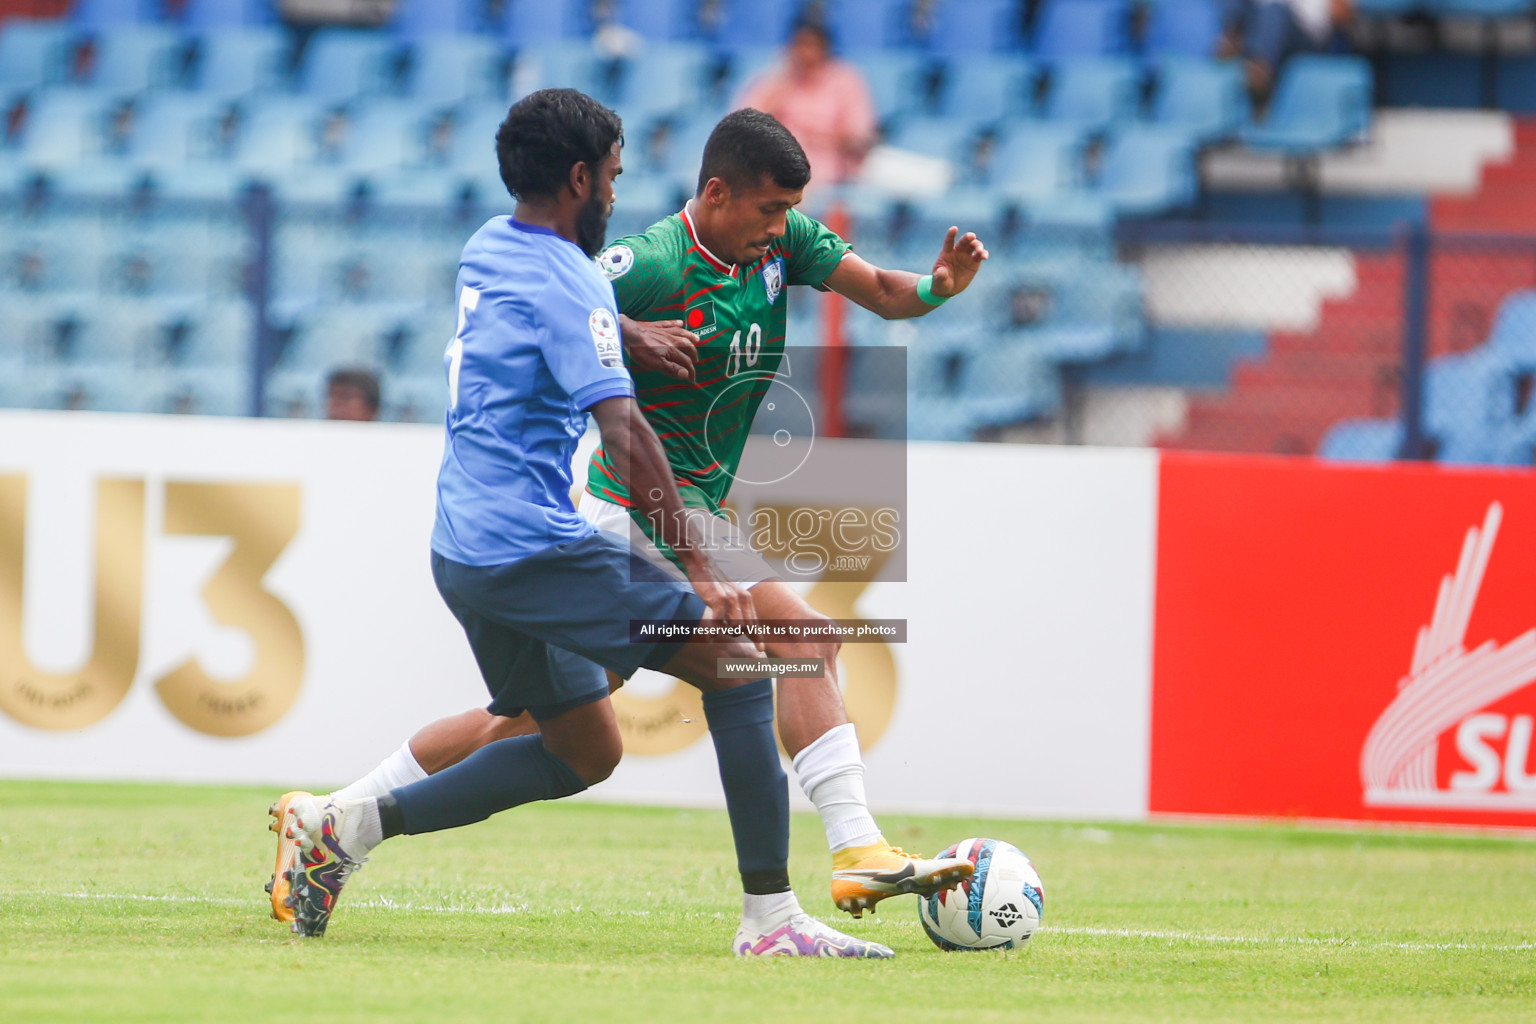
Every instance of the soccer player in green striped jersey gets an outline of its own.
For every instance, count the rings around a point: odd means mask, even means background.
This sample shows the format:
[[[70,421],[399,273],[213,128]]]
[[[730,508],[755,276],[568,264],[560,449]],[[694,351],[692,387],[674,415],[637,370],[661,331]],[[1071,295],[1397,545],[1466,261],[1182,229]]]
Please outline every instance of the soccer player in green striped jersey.
[[[734,524],[721,513],[757,408],[784,353],[789,285],[806,285],[832,290],[886,319],[920,317],[967,288],[989,254],[977,236],[950,228],[929,275],[875,267],[828,228],[795,209],[811,174],[802,148],[778,121],[761,111],[739,110],[723,118],[707,141],[695,196],[682,211],[604,249],[596,259],[614,285],[627,357],[644,414],[662,440],[685,504],[717,540],[716,561],[732,581],[748,586],[761,619],[824,620],[747,545]],[[842,702],[836,673],[837,641],[767,644],[774,658],[825,658],[825,677],[781,682],[777,705],[779,731],[803,789],[821,815],[833,857],[833,903],[854,916],[888,896],[949,888],[971,873],[971,863],[919,858],[888,844],[866,805],[861,749]],[[427,726],[368,776],[341,792],[348,797],[368,795],[448,767],[489,741],[533,730],[534,724],[474,710]],[[625,534],[663,561],[601,448],[592,460],[580,510],[596,526]],[[800,910],[788,891],[777,904],[759,897],[744,916],[761,918],[761,934],[771,934],[773,921]],[[737,402],[710,409],[738,375],[754,381]]]

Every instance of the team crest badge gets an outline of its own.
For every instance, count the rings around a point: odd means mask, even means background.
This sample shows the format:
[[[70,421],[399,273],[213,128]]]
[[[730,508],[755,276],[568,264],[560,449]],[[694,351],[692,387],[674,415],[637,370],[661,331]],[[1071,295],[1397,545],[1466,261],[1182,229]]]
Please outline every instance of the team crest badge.
[[[784,277],[783,258],[776,258],[763,266],[761,274],[767,300],[770,305],[774,304],[782,290]]]
[[[614,244],[603,251],[595,258],[598,266],[609,280],[615,280],[624,276],[633,267],[635,258],[633,251],[629,246],[622,244]]]

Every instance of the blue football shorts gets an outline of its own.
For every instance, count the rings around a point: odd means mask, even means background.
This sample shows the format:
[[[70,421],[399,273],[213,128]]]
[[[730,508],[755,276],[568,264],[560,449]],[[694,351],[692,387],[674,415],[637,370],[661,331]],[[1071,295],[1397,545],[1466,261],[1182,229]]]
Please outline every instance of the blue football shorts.
[[[469,567],[432,552],[432,569],[439,592],[464,629],[492,699],[488,709],[495,715],[514,716],[525,710],[541,721],[609,695],[605,668],[626,679],[640,668],[661,669],[678,650],[674,644],[631,643],[630,620],[648,619],[700,620],[707,607],[691,587],[630,549],[623,539],[601,531],[504,565]]]

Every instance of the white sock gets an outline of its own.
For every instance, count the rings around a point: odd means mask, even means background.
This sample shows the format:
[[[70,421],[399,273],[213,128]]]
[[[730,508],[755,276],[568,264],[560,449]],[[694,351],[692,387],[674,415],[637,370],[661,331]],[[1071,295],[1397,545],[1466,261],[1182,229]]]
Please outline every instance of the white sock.
[[[834,853],[847,847],[872,844],[882,840],[882,833],[868,809],[863,782],[864,768],[854,724],[846,723],[829,730],[801,751],[793,760],[793,765],[803,790],[816,807],[822,819],[829,847]]]
[[[354,842],[356,848],[344,847],[355,856],[364,856],[383,841],[382,826],[377,797],[370,797],[357,801],[355,806],[348,809],[359,813]]]
[[[408,740],[402,746],[363,778],[331,794],[331,799],[350,800],[383,796],[392,790],[428,778],[428,773],[423,770],[411,752]]]
[[[761,933],[770,932],[788,923],[795,914],[803,912],[793,891],[787,891],[782,893],[766,894],[743,893],[743,923]]]

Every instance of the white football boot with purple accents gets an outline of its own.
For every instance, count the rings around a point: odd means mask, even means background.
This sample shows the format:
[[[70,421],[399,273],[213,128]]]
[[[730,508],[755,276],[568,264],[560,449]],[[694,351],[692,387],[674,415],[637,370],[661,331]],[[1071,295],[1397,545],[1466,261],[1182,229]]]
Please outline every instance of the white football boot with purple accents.
[[[889,947],[842,933],[801,912],[793,915],[786,924],[767,932],[759,931],[744,920],[736,935],[731,948],[737,956],[772,956],[776,955],[821,957],[892,958],[896,955]]]

